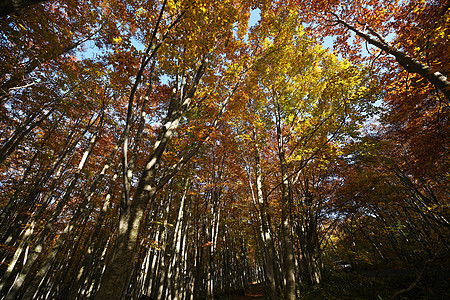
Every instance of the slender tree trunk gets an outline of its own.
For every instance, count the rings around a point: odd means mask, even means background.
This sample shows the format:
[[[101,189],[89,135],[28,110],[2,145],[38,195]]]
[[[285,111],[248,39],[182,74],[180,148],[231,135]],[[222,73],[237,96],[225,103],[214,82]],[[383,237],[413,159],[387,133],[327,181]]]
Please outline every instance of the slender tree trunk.
[[[111,191],[105,197],[99,216],[96,221],[96,227],[88,242],[89,246],[86,254],[83,259],[82,266],[69,294],[68,299],[72,300],[88,296],[87,295],[88,290],[86,287],[90,285],[94,285],[97,279],[91,277],[97,276],[98,280],[102,273],[101,270],[101,260],[107,254],[101,254],[109,248],[107,246],[112,238],[110,235],[106,242],[102,245],[102,237],[101,233],[104,231],[108,231],[107,217],[110,212],[111,199],[113,198]],[[113,180],[117,180],[117,174],[114,175]]]
[[[33,121],[34,118],[32,117],[15,131],[12,137],[8,139],[8,140],[3,146],[0,150],[0,164],[2,164],[15,150],[18,146],[29,133],[40,124],[45,120],[52,114],[56,107],[55,106],[42,116],[40,119]]]
[[[295,266],[293,245],[292,242],[289,218],[291,207],[288,172],[287,164],[285,156],[284,143],[282,133],[280,108],[277,102],[276,114],[277,128],[277,134],[278,152],[282,182],[281,186],[282,188],[282,196],[281,203],[282,207],[281,226],[281,230],[283,245],[283,264],[286,283],[284,292],[286,300],[296,300],[296,294]]]
[[[178,284],[182,278],[179,278],[180,270],[182,265],[180,259],[183,254],[183,240],[185,230],[183,230],[184,221],[185,205],[186,195],[188,188],[189,183],[187,179],[185,186],[185,189],[182,197],[179,210],[174,232],[173,247],[172,256],[171,271],[173,274],[173,276],[169,276],[172,289],[172,299],[178,299]]]
[[[53,133],[56,129],[59,124],[62,117],[62,115],[53,125],[51,129],[48,131],[43,139],[40,143],[40,146],[36,149],[36,153],[33,156],[29,162],[27,167],[23,174],[21,179],[17,186],[18,186],[13,195],[8,201],[8,203],[2,210],[0,216],[0,220],[1,228],[3,228],[5,222],[6,224],[10,218],[14,215],[13,211],[19,209],[20,202],[17,202],[19,195],[24,193],[25,187],[24,189],[25,183],[32,170],[33,165],[39,156],[44,145],[47,143]],[[39,173],[38,171],[36,178],[39,178]]]
[[[30,226],[24,230],[24,234],[22,238],[27,245],[20,248],[16,249],[16,253],[23,251],[29,252],[17,277],[9,290],[7,298],[13,299],[17,293],[21,288],[26,277],[40,253],[44,248],[46,238],[47,239],[53,224],[56,220],[64,206],[61,200],[57,205],[50,219],[44,226],[33,246],[29,245],[29,239],[33,236],[36,223],[41,217],[48,204],[48,199],[53,191],[54,186],[58,180],[63,166],[63,162],[69,157],[69,154],[75,147],[93,123],[91,123],[86,128],[82,134],[74,141],[70,143],[73,132],[69,136],[66,147],[58,158],[51,166],[43,178],[39,178],[34,188],[26,201],[26,205],[31,209],[40,194],[39,183],[44,183],[49,180],[51,176],[56,172],[55,176],[48,192],[43,198],[40,208],[32,217],[29,221]],[[14,242],[20,235],[21,229],[16,231],[8,232],[5,243]],[[16,220],[16,226],[19,226],[25,222],[25,219],[18,215],[19,221]],[[21,256],[15,253],[14,258],[9,267],[12,269],[17,261],[15,259]],[[3,283],[11,273],[7,271],[4,275]]]
[[[168,115],[156,141],[152,152],[147,162],[144,170],[142,174],[133,199],[127,209],[121,211],[118,235],[112,259],[107,267],[99,290],[96,295],[96,299],[119,299],[123,293],[128,276],[132,273],[132,269],[131,258],[134,258],[137,248],[137,244],[141,223],[144,217],[146,208],[150,200],[153,199],[158,189],[162,188],[167,182],[172,177],[177,173],[175,171],[158,182],[156,182],[156,169],[160,162],[163,153],[179,125],[181,119],[190,106],[198,84],[204,72],[206,65],[205,58],[198,68],[190,90],[185,94],[178,96],[174,94],[169,105]]]
[[[321,266],[322,262],[321,255],[321,250],[318,233],[318,225],[317,216],[318,204],[320,201],[320,195],[315,195],[311,190],[311,185],[310,181],[315,179],[314,178],[310,179],[308,172],[304,172],[303,177],[302,184],[298,192],[298,197],[301,199],[298,204],[299,212],[296,217],[297,223],[297,230],[296,230],[301,250],[303,257],[301,262],[302,268],[302,278],[304,282],[310,285],[315,285],[320,284],[322,279]]]
[[[36,219],[40,218],[42,213],[48,205],[47,201],[52,194],[59,179],[64,170],[67,166],[65,164],[78,144],[94,123],[94,121],[86,126],[83,132],[74,140],[76,129],[72,129],[66,140],[64,147],[57,159],[45,170],[41,174],[41,176],[37,176],[35,183],[28,196],[20,202],[16,203],[16,208],[14,209],[18,211],[14,215],[12,223],[14,228],[19,228],[19,230],[11,234],[9,229],[2,238],[6,238],[2,242],[7,243],[18,239],[18,233],[22,232],[21,227],[25,224],[31,213],[40,195],[42,200],[38,212],[34,215]],[[51,183],[45,196],[41,196],[44,185],[45,186],[53,175],[52,183]],[[77,119],[75,126],[80,122]]]
[[[93,138],[87,148],[72,179],[63,196],[58,202],[50,220],[45,225],[42,231],[40,232],[39,237],[34,247],[36,249],[46,249],[46,241],[49,239],[51,231],[62,211],[68,202],[71,194],[80,176],[88,157],[91,152],[96,139],[96,134],[94,134]],[[32,298],[31,291],[38,288],[40,283],[50,266],[49,261],[46,268],[41,269],[37,274],[33,276],[32,285],[23,285],[24,282],[31,280],[30,273],[32,267],[34,268],[37,259],[39,255],[38,252],[32,254],[27,263],[22,270],[19,279],[14,286],[13,291],[17,290],[19,294],[23,294],[28,290],[24,297]],[[14,293],[10,293],[6,298],[14,297]],[[87,127],[88,128],[97,121],[96,120]],[[86,131],[82,134],[86,133]]]
[[[257,201],[258,206],[260,215],[262,232],[261,233],[262,237],[263,248],[264,246],[263,252],[265,256],[265,276],[267,281],[266,285],[269,287],[270,295],[271,299],[277,299],[276,284],[275,280],[274,267],[274,263],[276,259],[274,251],[274,245],[271,232],[270,231],[270,226],[267,214],[265,200],[263,195],[262,184],[262,172],[260,154],[260,150],[255,131],[253,131],[254,137],[256,142],[255,149],[255,173],[256,179]]]
[[[167,266],[168,268],[167,259],[167,247],[169,235],[167,231],[168,221],[169,215],[172,199],[171,195],[169,201],[165,210],[164,219],[161,230],[162,230],[162,242],[160,250],[160,259],[158,269],[157,279],[155,287],[156,294],[155,298],[158,300],[163,299],[164,289],[167,273]]]
[[[55,244],[51,248],[39,270],[33,277],[27,291],[24,295],[26,299],[29,295],[32,299],[34,292],[38,290],[44,279],[45,274],[47,274],[49,269],[59,250],[63,248],[63,245],[71,232],[73,231],[75,226],[79,221],[80,218],[86,211],[87,202],[83,202],[79,208],[72,217],[68,224],[65,227]],[[73,178],[62,199],[58,203],[56,211],[59,216],[59,211],[62,211],[63,207],[67,204],[80,176],[83,169],[94,147],[103,124],[103,112],[100,117],[100,120],[95,132],[93,132],[87,148],[84,153]]]

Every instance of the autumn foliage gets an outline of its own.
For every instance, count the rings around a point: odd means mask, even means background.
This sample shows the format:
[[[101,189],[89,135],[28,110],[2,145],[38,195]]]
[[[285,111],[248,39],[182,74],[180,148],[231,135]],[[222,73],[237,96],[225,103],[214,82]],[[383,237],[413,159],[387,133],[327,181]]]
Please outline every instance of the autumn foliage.
[[[138,299],[144,294],[156,299],[219,299],[263,281],[268,299],[328,298],[342,277],[332,262],[347,259],[363,277],[353,277],[370,298],[420,297],[442,294],[439,273],[448,270],[449,236],[449,108],[450,94],[449,3],[443,0],[427,1],[285,1],[59,0],[51,1],[1,1],[0,34],[0,298],[6,299]],[[402,268],[415,277],[397,281],[378,281],[363,274]],[[342,298],[357,298],[362,291],[341,288]]]

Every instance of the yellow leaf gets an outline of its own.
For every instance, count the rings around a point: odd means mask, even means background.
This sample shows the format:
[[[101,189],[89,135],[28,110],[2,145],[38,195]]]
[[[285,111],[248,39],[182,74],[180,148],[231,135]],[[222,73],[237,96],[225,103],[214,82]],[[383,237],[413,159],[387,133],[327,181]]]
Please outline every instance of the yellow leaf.
[[[120,36],[116,38],[113,38],[113,40],[116,44],[120,44],[122,42],[122,38]]]

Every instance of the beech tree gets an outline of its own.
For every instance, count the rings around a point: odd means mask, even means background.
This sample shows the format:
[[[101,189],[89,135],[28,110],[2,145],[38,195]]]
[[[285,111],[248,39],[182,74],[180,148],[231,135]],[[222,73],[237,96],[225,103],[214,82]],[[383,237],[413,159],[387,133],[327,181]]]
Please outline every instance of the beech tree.
[[[139,299],[143,294],[156,299],[216,299],[264,285],[270,299],[297,299],[325,289],[342,276],[332,270],[331,261],[348,259],[355,268],[424,266],[414,281],[400,290],[390,282],[388,292],[380,290],[374,297],[394,297],[420,287],[420,281],[432,261],[447,262],[449,245],[448,176],[448,4],[444,1],[256,1],[89,0],[83,1],[3,1],[0,5],[0,187],[0,297],[6,299]],[[329,37],[334,39],[333,50],[321,45]],[[362,287],[365,281],[354,277]]]

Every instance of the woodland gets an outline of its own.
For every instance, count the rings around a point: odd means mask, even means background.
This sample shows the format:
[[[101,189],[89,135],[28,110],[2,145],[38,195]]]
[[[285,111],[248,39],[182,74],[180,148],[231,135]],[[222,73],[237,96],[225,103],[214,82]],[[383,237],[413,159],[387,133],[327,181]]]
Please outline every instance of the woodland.
[[[0,0],[0,299],[443,299],[450,299],[449,115],[450,87],[450,2],[444,0],[52,0]],[[335,261],[345,261],[352,265],[352,272],[341,271]],[[257,286],[261,291],[258,296],[251,290]]]

